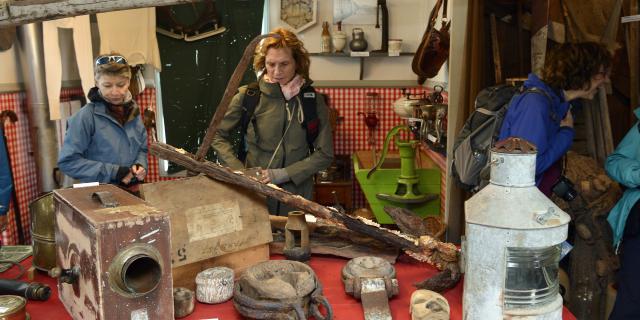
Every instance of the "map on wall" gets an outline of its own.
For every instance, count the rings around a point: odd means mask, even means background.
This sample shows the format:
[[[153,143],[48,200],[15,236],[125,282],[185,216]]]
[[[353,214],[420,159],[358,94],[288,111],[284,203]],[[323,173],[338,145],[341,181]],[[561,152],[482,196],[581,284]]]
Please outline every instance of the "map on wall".
[[[333,0],[333,22],[334,24],[341,20],[343,24],[359,24],[357,25],[375,24],[376,20],[377,0]]]
[[[304,30],[316,23],[317,7],[317,0],[281,0],[280,19],[291,27],[296,33]]]

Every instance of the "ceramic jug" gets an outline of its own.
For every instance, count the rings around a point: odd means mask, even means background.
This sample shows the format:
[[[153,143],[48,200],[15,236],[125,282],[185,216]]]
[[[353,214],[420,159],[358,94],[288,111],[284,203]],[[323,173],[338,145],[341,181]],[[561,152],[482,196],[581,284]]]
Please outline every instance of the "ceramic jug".
[[[349,44],[351,51],[365,51],[367,48],[368,44],[364,36],[364,31],[360,28],[354,28],[352,31],[352,39]]]

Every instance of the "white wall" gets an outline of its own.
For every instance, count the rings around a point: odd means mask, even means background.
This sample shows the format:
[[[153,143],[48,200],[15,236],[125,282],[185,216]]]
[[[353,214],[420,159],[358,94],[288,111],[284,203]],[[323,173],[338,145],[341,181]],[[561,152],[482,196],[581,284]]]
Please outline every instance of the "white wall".
[[[402,52],[415,52],[421,40],[427,24],[428,17],[436,0],[387,0],[389,15],[389,38],[403,39]],[[417,76],[411,71],[412,56],[404,56],[400,57],[372,58],[364,59],[363,80],[416,80]],[[345,80],[358,80],[360,69],[358,58],[326,57],[313,56],[311,67],[311,78],[316,81]],[[333,20],[333,0],[318,0],[318,7],[317,24],[297,34],[304,43],[309,52],[320,52],[322,21],[328,21],[331,25],[331,31],[337,30]],[[375,21],[370,25],[343,25],[342,30],[347,33],[347,46],[352,37],[351,32],[354,27],[360,27],[364,29],[366,39],[369,45],[367,50],[380,48],[381,36],[381,30],[374,28]],[[281,0],[269,0],[269,28],[281,27],[290,28],[279,17]],[[438,76],[432,80],[440,82],[446,82],[446,75],[443,68]]]
[[[9,91],[22,90],[23,80],[22,69],[20,65],[18,43],[17,38],[11,49],[0,53],[0,92],[5,91]],[[76,63],[73,40],[73,35],[71,30],[64,29],[60,29],[59,38],[59,43],[61,55],[62,82],[64,86],[80,86],[80,79]]]
[[[11,49],[6,51],[0,52],[0,90],[2,87],[6,87],[5,91],[9,91],[9,86],[16,87],[18,83],[22,82],[22,77],[20,73],[19,62],[15,42]]]

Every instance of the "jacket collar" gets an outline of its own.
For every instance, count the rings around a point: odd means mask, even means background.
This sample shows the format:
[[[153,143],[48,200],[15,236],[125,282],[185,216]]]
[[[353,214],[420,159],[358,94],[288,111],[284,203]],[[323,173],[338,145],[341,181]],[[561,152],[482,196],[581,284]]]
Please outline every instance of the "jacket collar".
[[[635,116],[639,119],[640,119],[640,107],[639,107],[635,109],[634,112]]]
[[[569,109],[569,102],[565,100],[564,95],[562,91],[558,91],[552,88],[548,85],[536,75],[534,73],[530,73],[527,80],[523,83],[525,88],[531,88],[533,87],[538,88],[544,91],[548,94],[552,101],[552,108],[555,113],[560,116],[560,119],[564,118],[564,117]]]
[[[284,99],[284,96],[280,87],[279,83],[272,83],[265,81],[263,77],[260,77],[258,81],[261,93],[273,98],[277,98]],[[308,79],[305,79],[305,84],[301,88],[301,92],[312,84],[312,80]]]
[[[104,116],[119,124],[117,120],[110,116],[107,109],[111,104],[108,102],[100,95],[97,87],[93,87],[89,92],[88,97],[90,101],[94,104],[95,108],[97,114]],[[126,121],[127,122],[131,121],[141,114],[138,105],[132,100],[124,104],[126,108],[132,108],[132,109]]]

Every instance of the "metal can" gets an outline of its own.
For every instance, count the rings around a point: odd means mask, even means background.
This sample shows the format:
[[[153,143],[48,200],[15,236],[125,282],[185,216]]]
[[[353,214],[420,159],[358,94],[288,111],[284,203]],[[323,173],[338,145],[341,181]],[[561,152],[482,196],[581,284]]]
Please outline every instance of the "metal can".
[[[14,295],[0,295],[0,320],[29,320],[30,318],[26,311],[26,304],[27,300],[22,297]]]

